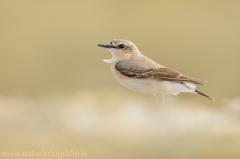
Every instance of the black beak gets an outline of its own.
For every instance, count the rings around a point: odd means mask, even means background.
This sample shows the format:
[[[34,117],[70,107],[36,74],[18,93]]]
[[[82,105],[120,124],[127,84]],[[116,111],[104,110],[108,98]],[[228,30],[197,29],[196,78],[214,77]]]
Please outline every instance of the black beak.
[[[106,48],[112,48],[112,46],[107,44],[98,44],[97,46],[103,47]]]

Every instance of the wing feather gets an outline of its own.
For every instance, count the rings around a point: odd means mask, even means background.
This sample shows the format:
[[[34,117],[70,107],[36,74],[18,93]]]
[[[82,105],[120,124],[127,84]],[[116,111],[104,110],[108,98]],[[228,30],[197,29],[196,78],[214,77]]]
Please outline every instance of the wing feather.
[[[164,67],[160,68],[156,68],[152,69],[147,67],[143,65],[135,64],[130,61],[124,60],[126,61],[120,61],[115,65],[115,69],[119,72],[124,75],[132,78],[147,79],[149,78],[154,79],[164,80],[168,81],[177,82],[183,83],[182,82],[198,84],[203,85],[201,82],[205,82],[207,81],[191,78],[180,73],[174,70]]]

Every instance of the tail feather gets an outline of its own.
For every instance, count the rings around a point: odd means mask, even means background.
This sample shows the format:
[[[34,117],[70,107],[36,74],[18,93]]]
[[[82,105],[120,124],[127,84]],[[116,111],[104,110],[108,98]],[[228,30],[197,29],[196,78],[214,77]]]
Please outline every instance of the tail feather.
[[[203,93],[196,90],[195,91],[196,93],[200,95],[204,96],[211,100],[215,101],[215,99]]]

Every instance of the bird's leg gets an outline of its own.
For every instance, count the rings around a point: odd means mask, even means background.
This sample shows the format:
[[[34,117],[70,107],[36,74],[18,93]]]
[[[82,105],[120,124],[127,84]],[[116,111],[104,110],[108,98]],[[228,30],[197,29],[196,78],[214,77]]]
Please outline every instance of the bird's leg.
[[[155,93],[156,98],[157,96],[158,103],[162,103],[162,101],[164,97],[163,95],[159,93]]]

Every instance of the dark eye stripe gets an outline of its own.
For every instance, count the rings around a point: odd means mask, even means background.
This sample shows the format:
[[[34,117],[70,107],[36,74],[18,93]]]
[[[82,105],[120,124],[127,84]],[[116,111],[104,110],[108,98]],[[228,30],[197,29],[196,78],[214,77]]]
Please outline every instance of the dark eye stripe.
[[[124,44],[120,44],[119,47],[120,48],[124,48],[126,46]]]

